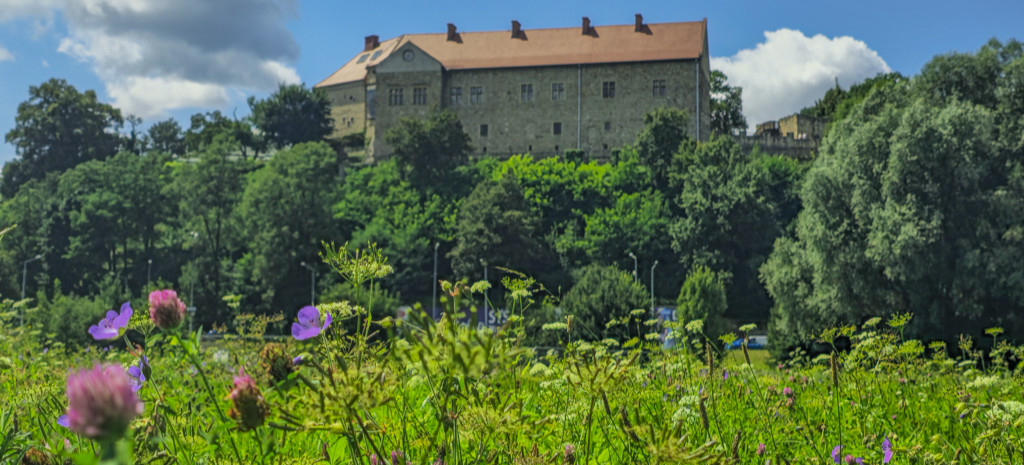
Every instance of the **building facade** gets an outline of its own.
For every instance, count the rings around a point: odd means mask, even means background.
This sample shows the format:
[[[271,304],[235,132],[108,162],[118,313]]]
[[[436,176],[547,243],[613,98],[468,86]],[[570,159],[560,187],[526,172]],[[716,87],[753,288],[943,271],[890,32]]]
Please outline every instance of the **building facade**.
[[[610,150],[633,142],[643,125],[643,115],[659,107],[681,108],[691,114],[689,136],[706,140],[710,130],[709,73],[706,22],[647,24],[637,14],[633,26],[594,26],[584,17],[580,28],[526,30],[516,20],[509,31],[460,33],[449,23],[447,33],[405,35],[382,42],[375,36],[366,37],[363,51],[315,87],[326,92],[331,102],[336,138],[364,131],[368,158],[385,160],[391,153],[382,135],[404,117],[427,117],[436,107],[453,111],[472,138],[476,154],[502,156],[523,153],[545,156],[560,154],[569,149],[580,149],[592,156],[606,155]]]

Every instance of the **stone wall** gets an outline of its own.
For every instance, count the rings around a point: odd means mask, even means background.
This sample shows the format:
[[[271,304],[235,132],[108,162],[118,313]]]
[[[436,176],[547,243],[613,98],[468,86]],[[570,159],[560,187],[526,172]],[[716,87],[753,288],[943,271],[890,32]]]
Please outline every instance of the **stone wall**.
[[[330,137],[339,139],[344,136],[365,131],[366,122],[366,93],[364,83],[360,81],[328,87],[324,89],[331,103],[331,114],[334,124],[334,129]]]

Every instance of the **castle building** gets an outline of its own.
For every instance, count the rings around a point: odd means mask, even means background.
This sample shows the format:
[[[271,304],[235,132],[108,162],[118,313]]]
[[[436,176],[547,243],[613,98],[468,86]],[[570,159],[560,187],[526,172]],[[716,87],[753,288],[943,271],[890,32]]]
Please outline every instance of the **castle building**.
[[[336,137],[364,132],[368,159],[385,159],[391,154],[383,135],[403,117],[427,117],[435,107],[453,111],[472,138],[476,154],[502,156],[523,153],[545,156],[560,154],[569,149],[581,149],[590,156],[606,156],[611,149],[632,143],[643,126],[643,115],[659,107],[681,108],[690,114],[690,137],[706,140],[710,132],[709,71],[707,21],[646,24],[638,13],[632,25],[595,26],[585,16],[579,28],[528,29],[513,20],[509,31],[461,32],[451,23],[445,33],[404,35],[380,42],[377,35],[366,36],[363,51],[314,87],[325,91],[331,102]]]

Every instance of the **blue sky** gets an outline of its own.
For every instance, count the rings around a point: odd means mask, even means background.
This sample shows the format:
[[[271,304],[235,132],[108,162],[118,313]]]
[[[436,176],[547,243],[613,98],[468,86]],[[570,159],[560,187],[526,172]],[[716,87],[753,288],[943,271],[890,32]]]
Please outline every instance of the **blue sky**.
[[[635,12],[651,23],[699,20],[707,16],[712,67],[726,71],[732,83],[744,87],[745,112],[751,125],[788,114],[812,103],[838,78],[843,88],[884,70],[913,75],[933,56],[948,51],[974,51],[990,38],[1024,40],[1024,3],[1017,0],[964,2],[944,1],[900,1],[826,2],[819,1],[715,2],[646,1],[618,2],[520,0],[516,2],[464,1],[400,2],[347,2],[313,0],[0,0],[0,135],[13,128],[17,105],[28,98],[28,88],[52,77],[64,78],[80,90],[95,89],[102,100],[142,117],[147,124],[174,116],[184,127],[190,114],[218,109],[241,117],[247,113],[246,96],[265,97],[280,81],[316,84],[361,50],[364,36],[377,33],[382,40],[405,33],[443,32],[450,21],[462,31],[509,29],[511,19],[519,20],[525,28],[578,27],[581,16],[588,16],[595,26],[632,23]],[[13,158],[16,152],[10,144],[0,143],[0,164]]]

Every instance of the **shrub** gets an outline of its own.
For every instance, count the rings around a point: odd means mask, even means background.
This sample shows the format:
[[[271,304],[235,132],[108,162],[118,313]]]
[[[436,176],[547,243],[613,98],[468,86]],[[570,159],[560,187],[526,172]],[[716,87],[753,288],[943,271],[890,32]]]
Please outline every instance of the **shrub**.
[[[723,317],[726,307],[725,283],[722,276],[705,266],[698,265],[692,268],[681,288],[677,303],[678,320],[684,324],[700,319],[703,323],[703,333],[709,340],[714,341],[727,330]]]
[[[564,308],[567,314],[575,316],[573,325],[580,329],[574,331],[574,335],[587,340],[598,340],[608,338],[623,340],[641,335],[639,326],[646,312],[632,313],[637,309],[645,309],[649,303],[646,289],[628,273],[613,267],[594,265],[586,268],[582,271],[577,283],[566,295],[564,302]]]

